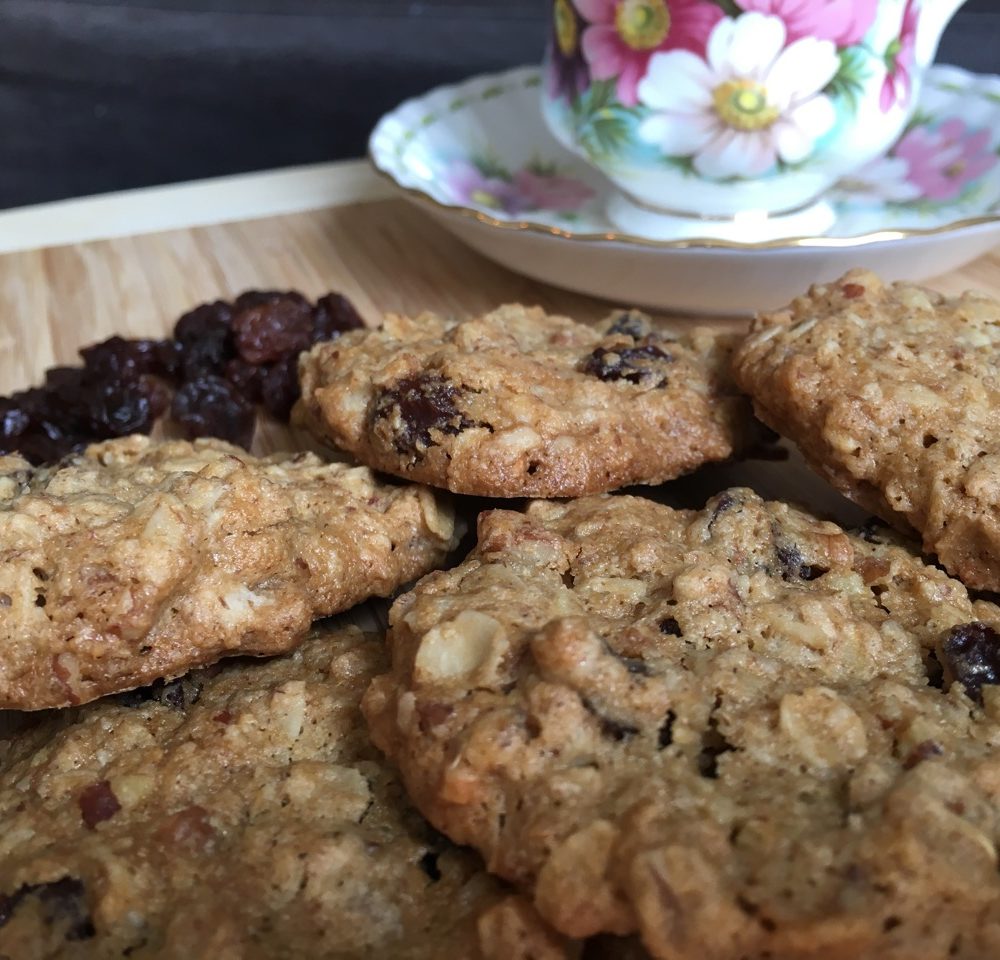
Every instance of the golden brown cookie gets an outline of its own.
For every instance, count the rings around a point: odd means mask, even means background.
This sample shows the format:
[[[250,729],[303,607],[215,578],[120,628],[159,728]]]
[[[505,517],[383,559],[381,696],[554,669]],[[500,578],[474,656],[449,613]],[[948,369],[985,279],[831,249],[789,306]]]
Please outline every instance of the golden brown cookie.
[[[647,951],[661,960],[983,960],[1000,948],[1000,871],[1000,607],[971,599],[963,585],[872,528],[856,536],[793,508],[736,488],[712,499],[703,511],[681,511],[625,495],[531,504],[525,513],[494,511],[480,515],[478,548],[456,569],[431,574],[395,603],[391,615],[391,672],[375,680],[363,704],[376,744],[395,759],[417,807],[454,840],[480,849],[490,869],[529,892],[543,917],[568,936],[640,933]]]
[[[57,958],[175,958],[179,960],[306,960],[312,958],[555,960],[566,955],[561,940],[546,929],[529,906],[485,874],[476,856],[456,848],[429,827],[408,804],[394,773],[368,741],[357,706],[366,683],[384,664],[383,643],[352,628],[318,633],[292,655],[267,661],[231,661],[175,681],[51,715],[30,731],[0,745],[0,956],[26,960]]]
[[[436,566],[453,543],[452,514],[426,489],[381,483],[366,469],[323,463],[312,454],[282,455],[260,460],[220,441],[154,443],[142,436],[100,443],[49,468],[33,468],[16,456],[0,459],[0,708],[34,709],[79,703],[166,677],[235,653],[272,654],[290,649],[302,639],[313,620],[347,608],[373,595],[385,595]]]
[[[638,312],[618,312],[596,328],[515,304],[463,322],[425,314],[414,319],[390,315],[380,330],[356,331],[314,348],[300,359],[302,394],[298,415],[315,432],[373,468],[464,494],[501,497],[562,497],[609,490],[630,484],[656,484],[732,454],[748,424],[748,408],[728,381],[729,342],[703,329],[682,337],[655,328]]]
[[[952,299],[907,283],[885,285],[871,272],[853,271],[834,284],[816,286],[784,310],[760,317],[735,358],[734,371],[738,384],[752,395],[758,417],[798,444],[808,462],[846,496],[897,525],[912,525],[922,536],[924,551],[936,554],[947,570],[975,588],[1000,590],[1000,302],[972,293]]]

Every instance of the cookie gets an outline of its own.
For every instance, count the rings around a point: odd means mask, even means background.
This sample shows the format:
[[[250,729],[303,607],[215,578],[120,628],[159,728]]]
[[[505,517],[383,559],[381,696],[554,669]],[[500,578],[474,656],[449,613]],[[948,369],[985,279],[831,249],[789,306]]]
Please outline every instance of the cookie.
[[[236,653],[271,654],[290,649],[303,638],[313,620],[347,608],[373,595],[386,595],[437,565],[453,542],[453,516],[427,489],[389,485],[375,479],[368,469],[325,464],[309,453],[258,459],[220,441],[152,443],[142,436],[98,444],[49,468],[33,468],[16,456],[0,459],[0,708],[36,709],[82,703],[108,693],[142,685]]]
[[[922,537],[924,551],[935,554],[946,569],[972,587],[1000,591],[1000,302],[970,293],[952,299],[906,283],[886,285],[870,272],[853,271],[835,283],[815,287],[782,311],[760,317],[735,358],[736,381],[752,396],[758,417],[798,444],[809,464],[846,496],[897,525],[912,526]]]
[[[383,644],[351,627],[317,634],[292,655],[267,661],[237,661],[50,716],[17,738],[0,742],[0,956],[29,960],[48,958],[303,958],[526,958],[553,960],[566,955],[561,940],[545,928],[529,906],[485,874],[478,857],[456,848],[424,822],[406,801],[397,777],[369,742],[357,707],[366,683],[385,665]]]
[[[981,960],[1000,951],[1000,607],[970,597],[962,585],[873,528],[856,536],[782,503],[766,502],[745,488],[714,497],[702,511],[678,511],[638,497],[602,496],[565,503],[535,502],[523,513],[498,510],[480,515],[478,547],[460,567],[429,575],[395,603],[391,613],[392,670],[374,681],[363,704],[376,744],[398,763],[413,801],[437,828],[482,852],[490,869],[530,893],[542,916],[568,936],[639,933],[649,954],[663,960]]]
[[[351,332],[332,343],[318,345],[299,359],[302,396],[297,415],[312,431],[376,469],[464,494],[497,497],[563,497],[610,490],[629,484],[655,484],[731,455],[746,428],[748,408],[724,376],[730,351],[726,341],[703,329],[681,337],[654,328],[647,317],[636,312],[619,312],[595,328],[520,305],[508,305],[484,316],[462,321],[425,314],[414,319],[390,315],[379,330]]]

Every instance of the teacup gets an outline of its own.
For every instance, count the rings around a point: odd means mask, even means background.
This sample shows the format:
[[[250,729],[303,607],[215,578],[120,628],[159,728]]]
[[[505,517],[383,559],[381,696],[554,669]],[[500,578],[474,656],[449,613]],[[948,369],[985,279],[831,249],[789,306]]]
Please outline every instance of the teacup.
[[[654,215],[721,223],[775,218],[820,230],[827,215],[818,199],[834,182],[884,153],[900,135],[914,108],[924,72],[932,62],[942,30],[963,0],[591,0],[553,0],[552,36],[546,55],[543,112],[550,129],[561,142],[607,175],[623,193],[609,212],[618,224],[629,229]]]

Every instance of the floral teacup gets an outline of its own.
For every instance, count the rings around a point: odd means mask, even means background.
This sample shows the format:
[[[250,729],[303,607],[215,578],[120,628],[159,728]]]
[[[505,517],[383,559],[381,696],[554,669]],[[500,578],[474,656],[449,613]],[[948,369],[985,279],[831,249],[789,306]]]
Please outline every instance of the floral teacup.
[[[609,212],[619,222],[647,211],[706,220],[746,219],[749,214],[791,216],[810,207],[834,182],[883,154],[899,136],[912,111],[924,70],[932,62],[941,32],[961,0],[553,0],[553,32],[547,53],[543,111],[550,129],[564,143],[610,177],[628,199]]]

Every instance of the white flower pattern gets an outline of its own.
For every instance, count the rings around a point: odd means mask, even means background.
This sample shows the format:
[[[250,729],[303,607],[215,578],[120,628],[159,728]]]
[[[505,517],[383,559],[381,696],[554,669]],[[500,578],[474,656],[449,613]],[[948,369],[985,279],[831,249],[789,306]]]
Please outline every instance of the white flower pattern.
[[[779,160],[793,165],[811,156],[818,140],[831,130],[837,120],[833,101],[822,92],[837,72],[839,62],[835,45],[831,41],[805,37],[786,45],[786,28],[781,18],[753,12],[720,21],[709,37],[706,60],[682,49],[655,54],[638,88],[639,101],[655,111],[640,124],[639,137],[658,146],[666,156],[691,158],[695,170],[705,178],[722,179],[765,175]]]

